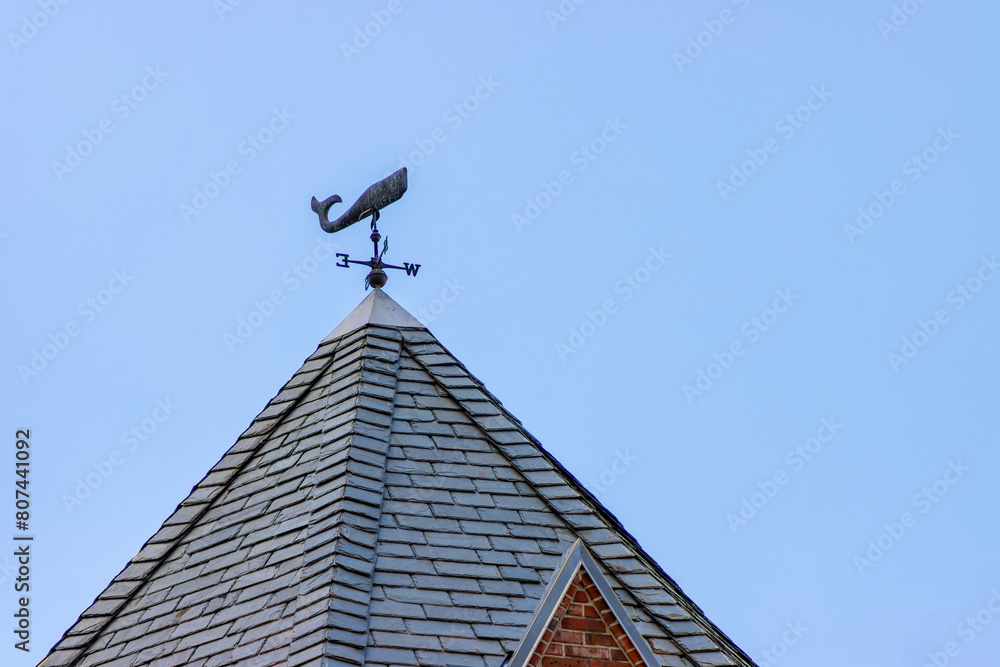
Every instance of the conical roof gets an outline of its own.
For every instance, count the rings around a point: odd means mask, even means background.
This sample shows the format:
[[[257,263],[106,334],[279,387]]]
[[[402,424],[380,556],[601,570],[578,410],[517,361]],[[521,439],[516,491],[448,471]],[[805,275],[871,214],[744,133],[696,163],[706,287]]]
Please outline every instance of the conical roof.
[[[714,626],[596,499],[540,445],[424,326],[377,288],[323,342],[155,534],[40,663],[46,667],[280,665],[465,665],[476,667],[573,665],[573,659],[551,657],[573,633],[558,624],[592,624],[612,656],[607,664],[752,665],[750,659]]]

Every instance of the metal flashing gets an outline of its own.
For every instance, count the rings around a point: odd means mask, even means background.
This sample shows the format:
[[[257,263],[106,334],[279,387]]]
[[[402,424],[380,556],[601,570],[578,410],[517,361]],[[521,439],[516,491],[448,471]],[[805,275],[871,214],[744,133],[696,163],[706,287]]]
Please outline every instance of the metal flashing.
[[[382,289],[376,288],[324,339],[325,343],[351,332],[369,325],[377,325],[392,328],[421,328],[426,329],[426,327],[401,306],[385,293]]]

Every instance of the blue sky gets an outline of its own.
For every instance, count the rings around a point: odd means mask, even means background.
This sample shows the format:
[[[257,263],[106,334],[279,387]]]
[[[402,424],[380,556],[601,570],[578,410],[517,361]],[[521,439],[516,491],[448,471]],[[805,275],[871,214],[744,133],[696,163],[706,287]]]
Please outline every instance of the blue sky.
[[[4,196],[0,205],[0,268],[6,312],[0,380],[9,497],[14,497],[15,430],[31,429],[32,653],[0,646],[3,664],[33,665],[122,567],[326,335],[364,297],[362,269],[337,269],[331,251],[367,256],[364,224],[330,237],[321,232],[308,200],[339,194],[349,203],[373,182],[408,164],[409,192],[379,222],[391,242],[387,261],[421,263],[419,276],[392,275],[386,291],[430,329],[610,509],[704,611],[760,665],[924,664],[982,665],[1000,652],[1000,543],[998,461],[998,130],[996,6],[981,2],[688,2],[356,3],[68,3],[16,0],[0,9]],[[0,608],[9,625],[15,608],[13,561],[0,559]]]

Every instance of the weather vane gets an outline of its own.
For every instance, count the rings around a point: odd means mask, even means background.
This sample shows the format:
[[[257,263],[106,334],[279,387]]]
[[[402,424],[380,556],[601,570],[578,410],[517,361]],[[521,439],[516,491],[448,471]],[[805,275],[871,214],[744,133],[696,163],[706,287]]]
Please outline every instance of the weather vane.
[[[313,196],[311,203],[312,210],[318,214],[321,227],[325,232],[335,233],[371,215],[371,233],[370,238],[373,243],[373,256],[368,261],[350,260],[347,253],[336,253],[340,260],[336,265],[347,269],[351,264],[358,264],[370,267],[370,271],[366,277],[366,291],[370,287],[381,288],[386,284],[388,277],[384,269],[406,270],[407,275],[416,275],[421,265],[404,262],[402,267],[384,263],[383,258],[388,249],[388,236],[379,250],[379,242],[382,238],[377,228],[377,222],[380,216],[379,210],[402,198],[407,188],[407,171],[405,167],[369,187],[354,204],[336,220],[331,222],[328,217],[328,211],[332,205],[343,201],[340,196],[334,195],[320,202]]]

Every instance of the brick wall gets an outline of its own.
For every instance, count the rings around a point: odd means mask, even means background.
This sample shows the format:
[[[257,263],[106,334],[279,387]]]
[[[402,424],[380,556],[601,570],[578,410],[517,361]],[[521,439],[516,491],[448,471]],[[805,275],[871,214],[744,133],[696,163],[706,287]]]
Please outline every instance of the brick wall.
[[[620,625],[586,571],[581,568],[558,606],[535,651],[528,663],[532,667],[637,667],[643,664],[638,652]]]

